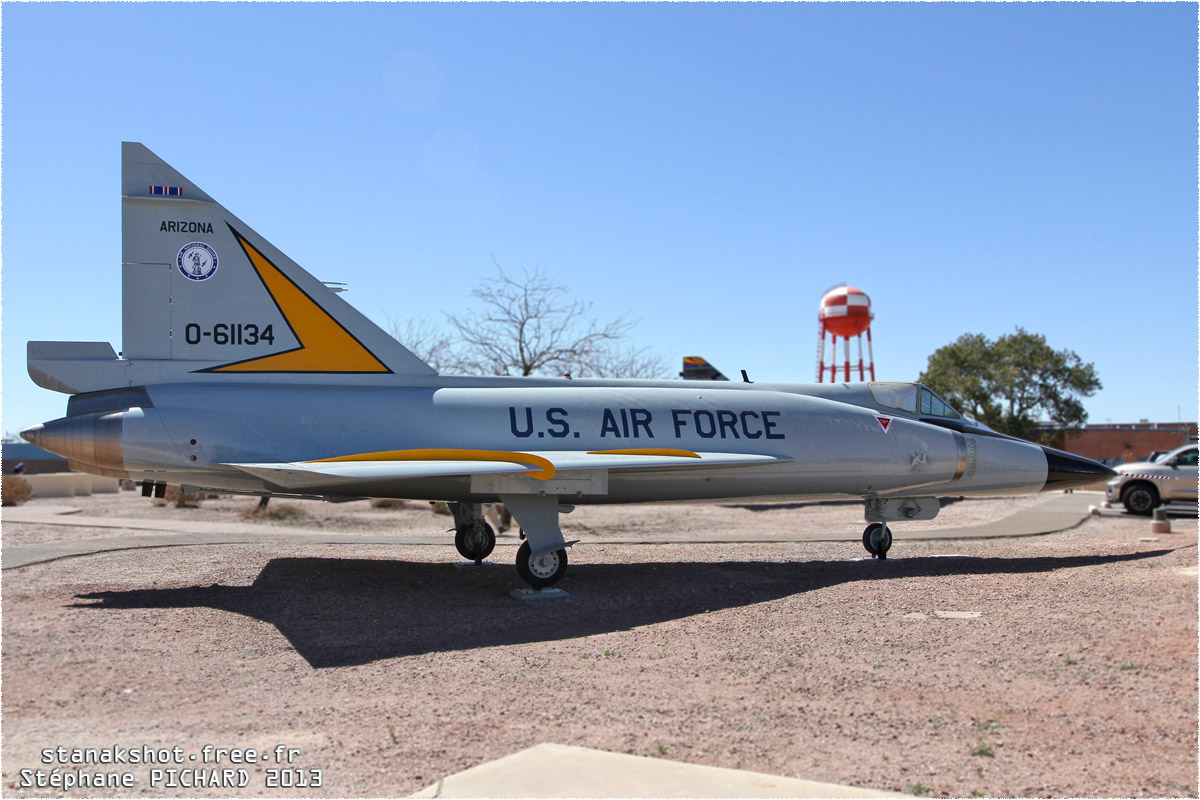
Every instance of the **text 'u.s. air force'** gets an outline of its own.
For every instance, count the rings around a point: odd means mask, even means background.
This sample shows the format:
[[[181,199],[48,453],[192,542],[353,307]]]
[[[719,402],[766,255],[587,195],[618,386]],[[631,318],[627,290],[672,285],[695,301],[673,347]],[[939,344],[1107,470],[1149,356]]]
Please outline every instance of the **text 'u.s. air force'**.
[[[659,420],[651,410],[644,408],[607,408],[572,418],[568,410],[560,407],[541,409],[509,406],[510,433],[517,438],[581,438],[580,428],[599,431],[599,438],[644,439],[668,438],[681,439],[696,436],[703,439],[786,439],[785,434],[778,429],[782,412],[765,410],[691,409],[672,409],[668,412],[659,412]],[[585,418],[581,424],[579,417]]]

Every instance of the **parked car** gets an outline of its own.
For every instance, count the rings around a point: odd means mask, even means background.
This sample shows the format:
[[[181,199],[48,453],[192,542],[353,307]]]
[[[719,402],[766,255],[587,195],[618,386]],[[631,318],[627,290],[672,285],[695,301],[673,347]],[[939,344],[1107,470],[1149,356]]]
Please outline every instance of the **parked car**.
[[[1193,502],[1197,501],[1198,463],[1198,448],[1196,444],[1189,444],[1171,451],[1154,462],[1138,462],[1115,467],[1118,475],[1106,483],[1106,496],[1110,503],[1121,502],[1130,513],[1148,516],[1154,508],[1169,502]]]

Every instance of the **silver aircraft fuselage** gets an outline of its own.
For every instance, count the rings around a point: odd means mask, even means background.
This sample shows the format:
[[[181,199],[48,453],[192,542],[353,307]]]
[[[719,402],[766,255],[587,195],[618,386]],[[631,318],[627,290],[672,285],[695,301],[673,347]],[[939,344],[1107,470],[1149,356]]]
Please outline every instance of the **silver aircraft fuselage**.
[[[472,502],[498,502],[498,491],[472,475],[385,476],[368,471],[325,476],[316,470],[301,479],[299,465],[286,483],[251,464],[306,464],[350,455],[409,450],[480,450],[566,456],[610,451],[653,450],[758,455],[772,460],[726,467],[719,462],[680,470],[674,462],[659,470],[653,463],[613,470],[604,483],[571,488],[561,499],[573,503],[615,503],[756,497],[887,497],[1026,493],[1064,486],[1062,474],[1054,481],[1045,447],[1005,437],[964,433],[900,415],[806,394],[807,385],[607,381],[434,378],[428,386],[309,386],[286,384],[176,383],[79,398],[80,413],[27,432],[27,437],[79,464],[142,481],[158,481],[212,490],[299,494],[323,498],[400,497]],[[1107,473],[1083,473],[1079,480],[1092,483]]]

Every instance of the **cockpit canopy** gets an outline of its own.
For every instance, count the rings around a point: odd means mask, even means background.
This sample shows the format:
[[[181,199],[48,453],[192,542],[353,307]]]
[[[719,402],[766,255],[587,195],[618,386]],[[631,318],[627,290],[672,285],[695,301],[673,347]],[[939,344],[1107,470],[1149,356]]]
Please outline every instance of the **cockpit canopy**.
[[[963,419],[962,415],[930,389],[919,384],[905,383],[892,383],[872,382],[868,385],[876,402],[882,407],[894,409],[915,415],[941,417],[951,419]]]

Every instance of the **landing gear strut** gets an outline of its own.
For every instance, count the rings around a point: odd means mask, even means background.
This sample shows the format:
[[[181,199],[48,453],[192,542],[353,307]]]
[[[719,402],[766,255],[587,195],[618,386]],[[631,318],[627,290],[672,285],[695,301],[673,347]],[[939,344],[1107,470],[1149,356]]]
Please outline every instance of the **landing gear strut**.
[[[865,548],[871,556],[882,560],[887,558],[887,553],[892,543],[892,537],[884,522],[875,522],[867,526],[863,534],[862,542]]]
[[[889,498],[871,497],[865,498],[865,518],[870,523],[863,532],[862,542],[864,547],[872,557],[885,560],[892,543],[892,536],[887,524],[892,521],[925,520],[933,520],[940,511],[940,501],[931,495],[905,498]]]
[[[520,494],[501,494],[500,499],[513,514],[525,536],[516,556],[516,568],[521,578],[535,590],[545,589],[556,583],[566,574],[568,561],[566,549],[576,542],[565,542],[557,519],[562,509],[556,496]]]

